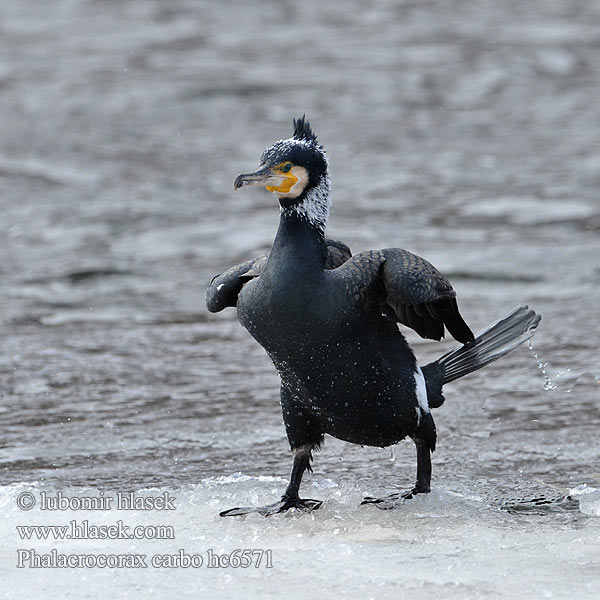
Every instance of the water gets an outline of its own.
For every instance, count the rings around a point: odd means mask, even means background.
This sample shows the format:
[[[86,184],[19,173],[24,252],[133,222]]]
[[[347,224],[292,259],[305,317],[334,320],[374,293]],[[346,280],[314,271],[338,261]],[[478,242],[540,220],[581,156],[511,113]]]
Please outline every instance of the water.
[[[409,590],[419,597],[514,597],[526,590],[534,597],[593,597],[598,585],[599,400],[598,306],[600,239],[598,61],[594,61],[600,21],[596,5],[561,2],[447,4],[297,4],[108,2],[66,0],[44,5],[28,1],[2,4],[0,82],[0,313],[0,576],[6,597],[88,598],[115,597],[239,597],[304,597],[314,589],[349,598],[390,598]],[[306,112],[328,151],[335,194],[329,234],[348,243],[353,251],[399,245],[426,257],[452,279],[465,317],[475,331],[524,302],[544,315],[533,344],[548,381],[526,347],[447,388],[445,405],[435,412],[440,444],[433,458],[433,493],[388,512],[359,505],[362,497],[409,489],[414,480],[415,456],[410,442],[385,450],[353,446],[328,438],[303,486],[304,495],[326,501],[317,514],[223,520],[215,515],[229,507],[275,501],[285,485],[290,462],[277,396],[278,380],[264,353],[238,324],[233,309],[211,316],[204,309],[203,294],[212,274],[269,248],[279,218],[272,198],[263,190],[232,192],[234,175],[254,167],[264,146],[290,133],[291,118]],[[238,548],[272,549],[273,569],[16,569],[17,547],[68,552],[231,552]],[[74,513],[19,510],[15,500],[23,491],[89,495],[140,490],[150,495],[169,490],[177,500],[176,511]],[[175,540],[85,540],[20,542],[14,526],[32,523],[60,525],[86,517],[90,522],[173,525]],[[447,351],[452,342],[437,344],[407,335],[423,363]]]

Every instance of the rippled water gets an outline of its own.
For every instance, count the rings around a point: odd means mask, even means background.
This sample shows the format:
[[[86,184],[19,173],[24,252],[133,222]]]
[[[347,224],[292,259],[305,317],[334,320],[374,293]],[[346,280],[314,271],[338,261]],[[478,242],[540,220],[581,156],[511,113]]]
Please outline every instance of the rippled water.
[[[302,597],[316,585],[349,598],[392,597],[407,589],[421,597],[513,597],[526,588],[534,597],[591,596],[599,580],[598,520],[600,389],[599,339],[600,233],[599,69],[600,15],[594,3],[541,2],[419,3],[306,3],[104,2],[67,0],[53,3],[3,2],[0,26],[0,224],[0,434],[1,574],[8,598],[46,588],[45,597],[103,598],[107,589],[115,594],[196,597],[199,589],[211,596]],[[283,489],[291,462],[278,403],[278,379],[265,354],[238,324],[233,310],[209,316],[202,297],[212,274],[269,248],[277,225],[277,207],[264,190],[232,192],[234,175],[255,166],[264,146],[290,133],[291,118],[306,112],[328,151],[335,194],[328,235],[346,241],[353,251],[399,245],[426,257],[452,279],[464,316],[475,331],[523,302],[544,316],[530,352],[525,346],[485,370],[447,386],[447,402],[436,414],[440,442],[433,461],[433,493],[389,513],[358,505],[362,496],[408,488],[414,479],[413,444],[399,444],[389,462],[389,450],[356,447],[328,438],[304,484],[307,495],[326,500],[319,513],[270,519],[220,520],[215,514],[230,506],[271,502]],[[66,523],[74,515],[19,511],[14,502],[20,491],[111,492],[150,488],[173,491],[179,508],[165,520],[176,527],[177,542],[138,542],[138,551],[273,548],[272,571],[190,571],[40,570],[16,569],[17,523]],[[408,335],[420,359],[425,363],[449,348]],[[73,541],[62,550],[98,549],[94,543]],[[162,522],[159,515],[134,514],[130,522]],[[62,546],[39,541],[39,549]],[[96,520],[122,518],[113,512]]]

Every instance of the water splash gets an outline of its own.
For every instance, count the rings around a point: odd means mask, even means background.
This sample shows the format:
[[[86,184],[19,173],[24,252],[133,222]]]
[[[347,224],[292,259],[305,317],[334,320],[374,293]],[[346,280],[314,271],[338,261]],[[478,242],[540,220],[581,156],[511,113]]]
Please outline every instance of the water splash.
[[[552,378],[547,375],[546,368],[549,363],[542,363],[537,353],[534,349],[531,340],[528,340],[528,346],[535,359],[539,369],[544,377],[544,390],[548,391],[552,391],[556,390],[558,386],[553,382]]]
[[[389,456],[388,458],[389,462],[395,462],[396,458],[393,445],[389,449]]]
[[[568,393],[572,391],[573,388],[577,382],[579,376],[571,372],[571,368],[569,368],[559,371],[555,377],[557,387],[564,386],[569,386],[565,391]],[[558,379],[565,376],[565,375],[569,376],[563,381],[559,382]]]
[[[544,390],[549,391],[554,391],[560,387],[565,389],[566,393],[570,393],[575,386],[582,374],[573,373],[570,367],[562,370],[552,377],[547,373],[548,362],[543,363],[539,358],[538,354],[533,347],[531,340],[528,340],[528,346],[535,359],[540,370],[544,377]]]

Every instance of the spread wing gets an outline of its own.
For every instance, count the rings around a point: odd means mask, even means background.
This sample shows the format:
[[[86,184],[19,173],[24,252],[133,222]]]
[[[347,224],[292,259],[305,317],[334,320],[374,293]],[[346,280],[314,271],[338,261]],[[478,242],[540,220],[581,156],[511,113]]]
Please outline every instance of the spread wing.
[[[383,315],[394,321],[399,322],[413,329],[423,338],[439,340],[444,337],[444,327],[458,342],[467,343],[475,338],[460,314],[456,300],[456,294],[448,280],[430,263],[424,259],[403,249],[391,248],[378,251],[368,251],[356,255],[343,264],[340,270],[356,299],[365,304],[372,304],[375,300]]]
[[[206,292],[206,304],[209,312],[218,312],[227,307],[236,307],[239,293],[245,283],[254,278],[260,276],[266,265],[269,255],[266,254],[232,267],[223,273],[213,278]],[[329,270],[339,267],[352,256],[348,246],[341,242],[333,240],[325,240],[327,251],[324,268]]]
[[[255,276],[254,273],[258,273],[257,269],[262,269],[266,263],[267,255],[263,255],[232,267],[223,273],[218,275],[213,278],[206,292],[206,306],[210,312],[218,312],[227,307],[236,307],[238,295],[244,284]]]

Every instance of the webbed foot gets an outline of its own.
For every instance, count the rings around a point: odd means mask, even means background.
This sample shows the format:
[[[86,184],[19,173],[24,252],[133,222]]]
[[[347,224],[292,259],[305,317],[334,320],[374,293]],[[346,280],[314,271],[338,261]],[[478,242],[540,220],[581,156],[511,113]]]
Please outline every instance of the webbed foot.
[[[393,509],[404,503],[405,500],[412,499],[416,494],[429,493],[431,489],[423,487],[415,486],[412,490],[402,493],[393,493],[381,498],[377,498],[366,496],[360,505],[374,504],[378,508],[382,510],[388,510]]]
[[[311,512],[320,508],[322,504],[322,501],[311,499],[292,498],[288,496],[284,495],[279,502],[260,507],[244,507],[228,509],[218,514],[222,517],[229,516],[241,516],[254,513],[260,514],[266,517],[285,512],[291,509],[296,509],[305,512]]]

